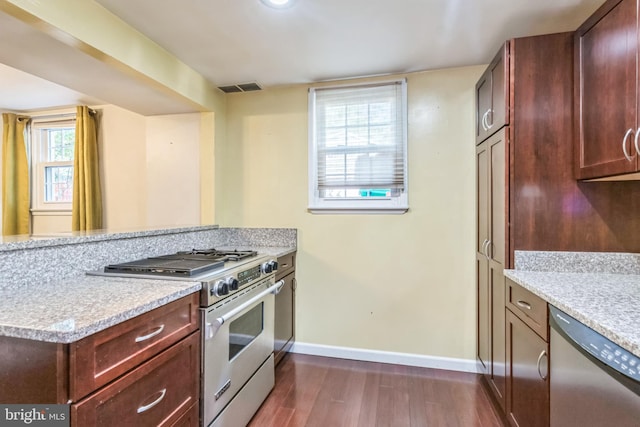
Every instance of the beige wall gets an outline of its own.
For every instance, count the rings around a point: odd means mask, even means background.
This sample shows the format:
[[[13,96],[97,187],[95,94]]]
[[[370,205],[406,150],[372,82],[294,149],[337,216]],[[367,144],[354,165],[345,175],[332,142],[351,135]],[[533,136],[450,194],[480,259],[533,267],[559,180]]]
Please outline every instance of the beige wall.
[[[484,66],[408,74],[409,130],[409,212],[404,215],[313,215],[307,212],[307,86],[298,86],[228,96],[226,142],[216,146],[216,219],[223,226],[270,227],[298,227],[298,249],[297,340],[306,343],[473,360],[475,355],[474,218],[474,85]]]
[[[147,155],[147,184],[148,188],[147,201],[147,226],[157,226],[199,224],[201,211],[200,164],[201,145],[204,151],[210,151],[209,147],[214,130],[214,114],[196,114],[186,114],[148,117],[146,121],[147,125],[146,139]]]
[[[97,107],[100,111],[99,142],[102,186],[104,206],[104,227],[115,230],[144,225],[146,220],[146,171],[145,118],[140,115],[112,105]]]
[[[157,225],[213,223],[215,219],[214,156],[215,142],[225,138],[226,102],[225,95],[198,73],[95,2],[79,2],[75,0],[59,0],[55,2],[35,2],[28,0],[0,0],[0,9],[32,25],[55,39],[99,60],[124,73],[133,76],[148,85],[187,101],[197,110],[207,112],[181,115],[145,117],[112,105],[104,106],[101,154],[103,165],[103,187],[105,203],[105,227],[115,230]],[[59,232],[65,217],[44,218],[37,228],[42,233]]]
[[[201,224],[201,192],[205,202],[213,198],[213,184],[209,175],[213,174],[213,156],[215,121],[213,113],[197,113],[146,117],[112,105],[94,106],[100,112],[99,137],[99,150],[104,208],[104,228],[114,231],[154,226]],[[71,217],[70,213],[43,214],[33,219],[32,230],[34,235],[48,235],[70,232]],[[201,164],[207,169],[201,176]]]

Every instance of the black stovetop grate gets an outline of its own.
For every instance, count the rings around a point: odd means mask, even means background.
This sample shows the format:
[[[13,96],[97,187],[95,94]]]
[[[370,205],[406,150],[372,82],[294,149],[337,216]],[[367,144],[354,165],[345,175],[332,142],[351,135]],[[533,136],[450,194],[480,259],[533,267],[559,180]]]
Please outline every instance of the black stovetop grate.
[[[137,274],[164,276],[185,277],[196,276],[223,268],[226,261],[238,261],[245,258],[252,257],[257,255],[256,251],[223,250],[209,249],[201,250],[197,248],[190,251],[178,252],[174,254],[147,258],[124,263],[108,265],[104,269],[104,273]]]
[[[188,259],[213,259],[211,258],[220,259],[226,261],[238,261],[242,259],[256,256],[258,252],[247,250],[220,250],[213,248],[209,249],[193,249],[190,251],[178,252],[173,255],[169,255],[169,257],[188,257]]]
[[[171,259],[149,258],[118,264],[109,265],[104,268],[104,273],[116,273],[139,274],[165,276],[186,277],[196,276],[204,273],[221,269],[224,265],[224,261],[207,259]]]

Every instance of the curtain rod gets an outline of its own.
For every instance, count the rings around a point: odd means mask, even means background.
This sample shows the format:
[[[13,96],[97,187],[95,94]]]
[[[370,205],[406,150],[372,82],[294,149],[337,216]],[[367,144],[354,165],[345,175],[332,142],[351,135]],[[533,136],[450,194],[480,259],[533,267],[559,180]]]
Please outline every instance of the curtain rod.
[[[71,120],[75,120],[76,118],[76,113],[74,112],[72,113],[63,113],[44,115],[39,115],[41,116],[35,115],[30,117],[24,116],[22,117],[25,118],[29,118],[36,121],[63,118],[70,118]],[[89,108],[89,113],[92,114],[97,114],[96,110]]]

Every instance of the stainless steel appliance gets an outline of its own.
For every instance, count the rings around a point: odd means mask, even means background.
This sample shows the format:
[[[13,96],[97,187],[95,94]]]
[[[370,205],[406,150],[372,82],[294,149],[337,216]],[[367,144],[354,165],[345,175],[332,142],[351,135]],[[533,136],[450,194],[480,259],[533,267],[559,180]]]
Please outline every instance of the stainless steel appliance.
[[[274,304],[275,296],[284,284],[283,280],[275,284],[275,272],[278,266],[276,261],[252,251],[223,251],[208,249],[183,252],[106,266],[103,271],[89,274],[111,275],[141,278],[159,278],[198,281],[202,283],[202,290],[200,295],[202,323],[201,392],[201,422],[203,426],[226,427],[244,427],[262,403],[274,385]]]
[[[611,341],[555,307],[549,306],[551,323],[550,394],[550,427],[602,427],[606,426],[627,427],[640,427],[640,359]]]

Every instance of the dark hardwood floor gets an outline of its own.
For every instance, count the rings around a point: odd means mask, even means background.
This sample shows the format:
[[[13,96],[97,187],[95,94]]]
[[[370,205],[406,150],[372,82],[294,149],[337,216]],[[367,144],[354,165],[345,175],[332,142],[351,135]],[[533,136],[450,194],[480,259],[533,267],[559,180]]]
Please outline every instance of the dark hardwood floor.
[[[292,427],[296,426],[351,427],[504,427],[480,381],[480,377],[475,374],[415,367],[312,356],[292,353],[287,355],[276,369],[276,386],[250,422],[249,427]]]

